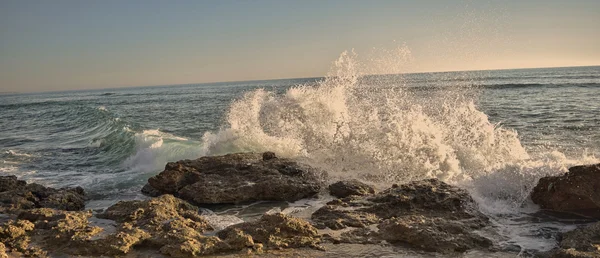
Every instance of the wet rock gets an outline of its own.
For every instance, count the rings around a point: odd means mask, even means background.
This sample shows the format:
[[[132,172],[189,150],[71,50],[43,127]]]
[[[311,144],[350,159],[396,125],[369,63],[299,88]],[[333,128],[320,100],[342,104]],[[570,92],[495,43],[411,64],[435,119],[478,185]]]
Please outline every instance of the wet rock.
[[[595,218],[600,218],[600,188],[600,164],[594,165],[576,166],[570,168],[566,174],[559,176],[547,177],[541,178],[532,192],[531,197],[534,203],[538,204],[541,208],[561,212],[567,212]]]
[[[423,250],[447,253],[464,251],[475,248],[491,248],[491,241],[471,232],[490,225],[488,218],[477,210],[477,206],[467,191],[447,184],[435,179],[428,179],[408,183],[403,185],[398,185],[373,195],[357,196],[351,196],[330,202],[312,214],[311,218],[317,228],[327,227],[334,230],[343,229],[347,227],[358,228],[344,233],[346,238],[340,238],[335,241],[347,243],[376,243],[383,240]],[[436,240],[443,244],[435,247],[429,247],[436,244]],[[374,230],[375,225],[378,230]]]
[[[464,252],[471,249],[478,248],[488,248],[492,246],[492,242],[488,239],[473,233],[473,229],[466,224],[461,222],[440,218],[433,218],[420,215],[411,215],[401,217],[388,219],[378,225],[379,231],[381,238],[391,243],[399,243],[408,245],[422,250],[443,253]]]
[[[450,185],[436,179],[427,179],[425,180],[415,181],[393,188],[388,189],[371,197],[367,197],[367,200],[373,204],[364,211],[371,212],[382,218],[387,218],[413,214],[421,214],[431,216],[443,217],[447,219],[470,219],[475,218],[484,223],[488,220],[483,214],[478,211],[476,204],[470,195],[466,190]]]
[[[87,254],[92,254],[96,255],[100,254],[107,255],[121,255],[129,253],[133,248],[134,246],[139,245],[152,236],[147,232],[138,228],[134,228],[129,225],[125,225],[116,233],[108,236],[91,242],[90,247],[92,249],[82,249],[70,253]]]
[[[1,241],[0,244],[0,258],[8,258],[8,256],[6,252],[7,250],[6,251],[6,247]]]
[[[265,152],[262,154],[263,160],[264,161],[265,161],[277,158],[275,153],[273,152]]]
[[[74,188],[65,188],[57,189],[43,186],[35,183],[29,184],[22,180],[18,180],[13,176],[0,176],[0,207],[12,210],[28,209],[44,207],[71,211],[82,210],[85,206],[85,194],[82,188],[78,187]]]
[[[330,225],[341,224],[334,229],[341,229],[345,226],[358,227],[373,224],[383,219],[407,215],[418,214],[456,220],[467,219],[478,225],[487,225],[488,218],[478,211],[475,203],[467,191],[447,184],[435,179],[428,179],[413,182],[388,189],[374,195],[339,199],[331,202],[314,213],[311,219],[319,225]]]
[[[339,240],[341,243],[358,244],[379,244],[382,242],[382,238],[379,233],[374,231],[367,228],[356,228],[358,229],[353,229],[349,231],[342,233]]]
[[[0,243],[3,243],[6,250],[7,251],[18,254],[18,253],[25,254],[34,253],[38,253],[34,248],[30,248],[31,238],[28,233],[34,229],[34,224],[28,221],[24,220],[18,220],[16,221],[9,221],[0,226]]]
[[[323,229],[327,227],[334,230],[342,229],[348,227],[353,227],[362,228],[379,222],[379,217],[372,213],[349,209],[345,209],[330,205],[328,205],[321,208],[311,215],[316,228]]]
[[[361,196],[366,195],[373,194],[375,193],[374,188],[368,185],[357,180],[343,180],[345,181],[340,181],[330,185],[329,190],[330,194],[338,198],[344,198],[353,195]]]
[[[310,167],[288,159],[276,158],[274,154],[264,153],[239,153],[220,156],[204,157],[194,160],[184,160],[167,164],[164,171],[148,180],[148,184],[157,191],[164,194],[172,194],[178,197],[196,204],[211,204],[238,203],[265,200],[278,201],[295,201],[303,198],[312,197],[320,191],[323,183],[323,174]],[[149,187],[145,187],[146,193],[151,192]]]
[[[149,184],[145,184],[141,190],[141,191],[144,195],[152,197],[157,197],[163,194],[158,190],[154,188]]]
[[[17,180],[17,176],[0,176],[0,192],[12,191],[13,190],[24,187],[26,184],[26,182],[21,180]]]
[[[306,221],[298,218],[291,217],[281,213],[263,215],[260,220],[253,222],[247,222],[231,226],[221,231],[217,234],[220,238],[232,243],[231,236],[243,235],[242,236],[248,235],[252,238],[252,242],[249,239],[241,241],[242,245],[250,245],[250,243],[258,243],[262,244],[266,248],[272,249],[289,248],[308,247],[320,249],[319,244],[321,240],[316,228]],[[235,237],[238,239],[241,237]]]
[[[141,201],[121,201],[110,207],[103,213],[96,216],[100,218],[114,220],[121,223],[126,222],[131,224],[136,227],[155,230],[161,228],[168,222],[176,220],[190,221],[195,229],[201,232],[212,230],[205,219],[200,216],[198,208],[186,202],[171,195],[164,195],[149,200]]]
[[[137,246],[143,246],[158,250],[162,254],[174,257],[193,257],[218,253],[239,251],[250,248],[258,250],[249,236],[241,234],[229,234],[225,240],[215,236],[206,236],[205,232],[213,230],[209,225],[207,220],[199,213],[198,208],[186,202],[171,195],[163,195],[159,197],[144,201],[136,201],[120,202],[110,207],[98,217],[114,220],[123,224],[119,232],[111,235],[104,239],[97,240],[98,245],[112,251],[104,253],[114,255],[126,254]]]
[[[600,257],[600,222],[597,222],[586,227],[581,228],[562,234],[562,239],[559,243],[559,248],[554,251],[548,256],[554,258],[583,258]]]

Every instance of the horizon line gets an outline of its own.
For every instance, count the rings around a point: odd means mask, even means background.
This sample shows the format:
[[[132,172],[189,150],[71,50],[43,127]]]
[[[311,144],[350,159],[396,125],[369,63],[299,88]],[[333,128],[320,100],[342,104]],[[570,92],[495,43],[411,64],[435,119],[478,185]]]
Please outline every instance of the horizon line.
[[[197,82],[174,84],[137,85],[116,87],[85,89],[74,89],[56,90],[38,91],[22,92],[14,91],[4,92],[0,91],[0,95],[14,95],[25,94],[48,93],[70,92],[85,91],[92,91],[113,90],[124,89],[139,88],[162,87],[168,87],[188,85],[201,85],[218,84],[229,83],[252,82],[268,81],[287,80],[314,79],[326,78],[328,76],[314,76],[312,77],[304,77],[282,78],[255,79],[249,80],[216,81],[202,82]],[[537,67],[506,68],[492,69],[466,70],[427,71],[392,74],[366,74],[362,76],[381,75],[393,75],[402,74],[409,75],[413,74],[442,73],[467,72],[503,71],[510,70],[544,69],[559,68],[571,68],[594,67],[599,67],[600,64],[596,65],[565,66]]]

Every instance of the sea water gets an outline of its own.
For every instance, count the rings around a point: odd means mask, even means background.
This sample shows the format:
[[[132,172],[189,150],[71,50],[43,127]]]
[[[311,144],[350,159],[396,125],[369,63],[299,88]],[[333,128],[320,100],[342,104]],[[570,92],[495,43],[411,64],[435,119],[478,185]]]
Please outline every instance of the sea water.
[[[0,95],[0,175],[15,175],[25,180],[55,187],[82,186],[91,197],[86,208],[95,209],[105,208],[119,200],[141,199],[140,190],[148,178],[162,171],[166,162],[243,151],[272,151],[283,157],[295,158],[328,171],[331,180],[353,178],[370,183],[381,189],[392,184],[433,177],[467,189],[478,203],[480,210],[492,218],[495,230],[490,235],[501,247],[523,253],[548,250],[554,246],[556,233],[572,229],[582,221],[556,220],[540,215],[528,195],[540,177],[564,173],[569,166],[599,162],[600,148],[600,67],[576,67],[406,74],[396,69],[385,69],[390,62],[378,63],[360,61],[354,52],[344,52],[334,64],[326,77],[260,81],[216,83],[59,92]],[[398,56],[406,55],[406,49],[399,47]],[[312,205],[305,201],[302,208]]]

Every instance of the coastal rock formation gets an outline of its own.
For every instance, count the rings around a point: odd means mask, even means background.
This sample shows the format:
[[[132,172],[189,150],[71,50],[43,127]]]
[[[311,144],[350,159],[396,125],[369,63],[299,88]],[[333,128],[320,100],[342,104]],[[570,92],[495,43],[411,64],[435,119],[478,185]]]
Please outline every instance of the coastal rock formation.
[[[278,213],[265,215],[257,221],[243,223],[231,226],[215,235],[213,229],[197,207],[171,195],[163,195],[153,199],[141,201],[122,201],[110,207],[94,219],[90,211],[68,211],[49,208],[37,208],[22,210],[12,219],[0,224],[0,258],[6,253],[16,256],[27,256],[40,257],[60,255],[87,256],[119,256],[129,254],[137,248],[172,257],[194,257],[214,254],[260,252],[271,249],[306,247],[319,248],[318,244],[320,240],[317,230],[306,221]],[[102,227],[98,226],[98,220],[105,221]]]
[[[491,241],[473,232],[490,224],[488,218],[477,210],[476,204],[465,190],[447,184],[435,179],[427,179],[393,187],[379,193],[363,196],[352,196],[332,201],[312,214],[312,220],[318,228],[329,228],[335,230],[351,227],[359,228],[359,232],[355,230],[335,241],[353,243],[365,242],[370,243],[385,240],[391,243],[396,243],[410,246],[417,249],[445,253],[462,252],[475,248],[488,248],[492,246]],[[379,228],[378,232],[371,230],[371,224]]]
[[[560,241],[557,249],[550,252],[548,256],[552,258],[585,258],[600,257],[600,222],[597,222],[586,227],[581,228],[568,232],[562,234],[562,240]]]
[[[353,195],[361,196],[375,193],[374,188],[368,185],[357,180],[343,180],[330,185],[328,188],[331,195],[340,198],[344,198]]]
[[[419,215],[407,215],[409,216],[395,217],[383,221],[378,227],[381,238],[391,243],[403,243],[427,251],[443,253],[463,252],[475,248],[487,248],[492,246],[492,242],[488,239],[473,233],[473,228],[467,223],[444,218],[434,217],[430,217]]]
[[[28,185],[25,181],[19,180],[14,176],[0,176],[0,208],[12,210],[16,210],[38,208],[42,207],[73,211],[82,210],[85,205],[85,195],[84,191],[81,187],[56,189],[33,183]]]
[[[144,187],[144,193],[151,195],[164,194],[171,194],[195,204],[216,204],[239,203],[264,200],[281,201],[293,201],[313,196],[320,191],[323,183],[323,174],[310,167],[288,159],[278,158],[271,152],[262,153],[240,153],[221,156],[202,157],[195,160],[185,160],[167,163],[164,171],[148,180],[148,186]]]
[[[541,178],[531,194],[531,199],[543,209],[545,209],[562,212],[567,212],[600,219],[600,164],[588,165],[571,167],[565,175]]]
[[[260,220],[253,222],[247,222],[231,226],[218,233],[219,238],[227,240],[232,236],[243,235],[248,235],[250,240],[261,244],[267,248],[273,249],[305,247],[322,248],[318,246],[320,239],[317,229],[312,226],[309,222],[280,213],[266,214],[262,216]]]

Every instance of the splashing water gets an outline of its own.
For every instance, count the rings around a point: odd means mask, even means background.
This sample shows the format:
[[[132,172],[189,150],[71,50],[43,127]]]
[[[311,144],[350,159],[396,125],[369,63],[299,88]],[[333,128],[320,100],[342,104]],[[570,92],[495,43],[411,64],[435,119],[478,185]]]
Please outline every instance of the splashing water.
[[[313,164],[324,168],[341,177],[358,177],[400,182],[434,177],[453,183],[475,180],[490,173],[523,166],[532,159],[520,142],[515,131],[490,123],[486,114],[478,110],[473,98],[463,93],[473,88],[456,88],[421,90],[412,88],[403,81],[402,75],[368,75],[361,72],[369,67],[359,64],[355,53],[344,52],[336,62],[328,77],[314,85],[300,85],[280,94],[262,89],[249,92],[231,105],[226,117],[227,125],[215,134],[207,133],[204,137],[206,155],[235,151],[260,151],[271,150],[283,156],[307,159]],[[403,48],[402,54],[410,53]]]
[[[393,57],[371,58],[371,62],[360,63],[355,52],[344,52],[334,64],[333,69],[324,80],[312,85],[297,85],[280,94],[262,89],[251,91],[232,103],[226,116],[226,125],[216,133],[205,133],[204,138],[204,151],[206,155],[240,151],[273,151],[282,156],[304,159],[312,165],[325,169],[335,178],[357,178],[382,183],[381,187],[388,187],[391,182],[400,183],[427,178],[436,178],[468,189],[479,204],[482,211],[497,219],[507,214],[515,215],[535,211],[526,207],[529,194],[539,178],[563,172],[571,165],[599,162],[593,157],[570,159],[558,151],[543,151],[529,154],[520,142],[516,131],[491,123],[486,115],[477,108],[477,89],[473,87],[433,87],[424,89],[410,85],[398,70],[409,58],[410,50],[401,46]],[[552,241],[533,243],[520,243],[523,248],[548,249],[553,245]],[[524,238],[514,236],[514,229],[507,238]],[[403,64],[391,62],[394,58]],[[469,86],[468,81],[463,86]]]

